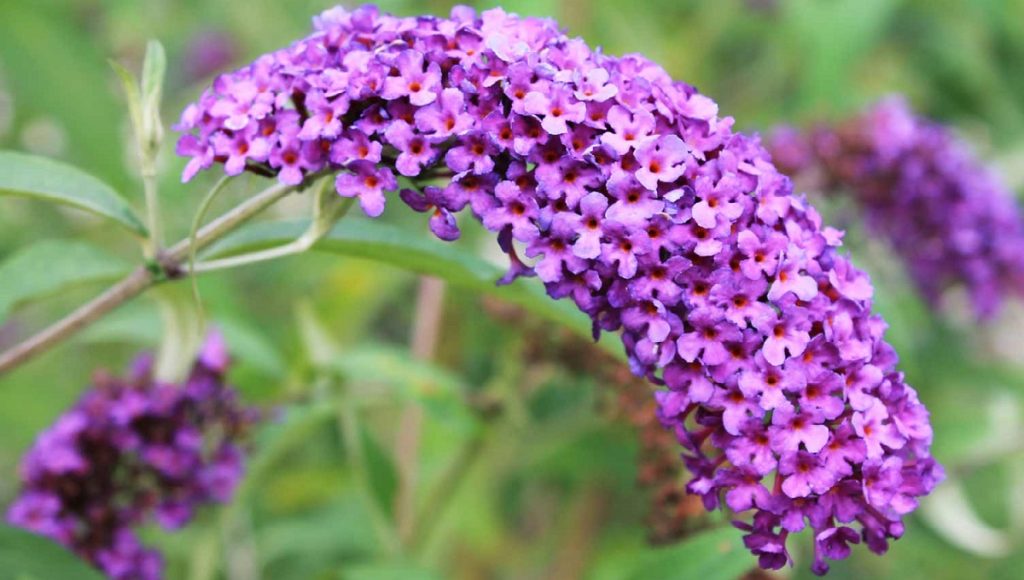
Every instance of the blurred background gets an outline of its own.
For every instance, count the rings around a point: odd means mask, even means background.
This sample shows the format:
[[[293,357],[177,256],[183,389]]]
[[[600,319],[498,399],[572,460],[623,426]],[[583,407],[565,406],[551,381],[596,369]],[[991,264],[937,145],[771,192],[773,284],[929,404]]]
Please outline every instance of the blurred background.
[[[423,279],[399,269],[328,252],[312,254],[205,277],[199,283],[209,316],[225,330],[238,361],[231,378],[250,402],[279,406],[279,419],[260,433],[249,476],[231,508],[208,511],[182,533],[147,531],[146,538],[167,554],[169,578],[760,578],[736,531],[683,495],[674,450],[651,424],[648,388],[631,379],[608,350],[500,300]],[[906,94],[920,112],[955,126],[1019,193],[1024,186],[1024,0],[648,0],[509,0],[476,5],[556,18],[572,33],[613,54],[641,52],[716,100],[742,131],[765,131],[774,125],[842,117],[893,91]],[[891,325],[888,336],[902,357],[902,367],[932,413],[936,457],[946,465],[950,481],[908,521],[907,534],[882,558],[857,548],[853,557],[832,567],[834,578],[1021,578],[1024,543],[1024,309],[1013,303],[993,323],[978,327],[953,295],[940,315],[925,308],[884,244],[863,234],[849,211],[830,203],[823,211],[830,223],[847,228],[850,251],[876,282],[876,306]],[[137,71],[149,37],[165,43],[169,61],[163,113],[168,126],[214,76],[307,34],[312,16],[335,3],[328,0],[0,0],[0,147],[51,156],[79,165],[141,205],[142,197],[126,108],[108,58]],[[140,348],[155,348],[163,332],[158,303],[144,296],[81,335],[0,380],[0,505],[6,506],[17,491],[16,464],[35,436],[74,400],[96,368],[122,369]],[[98,220],[31,202],[3,198],[0,204],[0,264],[40,239],[86,239],[107,251],[93,283],[72,285],[31,304],[8,295],[0,272],[0,348],[55,319],[97,292],[126,263],[139,260],[138,250]],[[161,193],[171,239],[185,236],[210,176],[183,187],[170,129],[162,163]],[[379,1],[380,8],[400,14],[448,14],[450,1]],[[797,564],[770,577],[810,577],[809,537],[790,541]],[[493,242],[469,227],[461,250],[494,260]],[[392,204],[385,219],[412,232],[426,232],[423,221]],[[255,178],[235,186],[215,207],[223,210],[260,186]],[[277,218],[305,214],[301,199],[274,209]],[[161,290],[187,303],[187,284]]]

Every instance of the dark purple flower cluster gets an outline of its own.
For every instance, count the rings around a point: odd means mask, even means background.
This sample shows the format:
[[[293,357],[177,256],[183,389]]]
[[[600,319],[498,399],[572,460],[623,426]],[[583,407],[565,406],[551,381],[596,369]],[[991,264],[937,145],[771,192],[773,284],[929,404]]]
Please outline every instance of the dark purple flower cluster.
[[[863,209],[869,229],[889,240],[894,251],[902,257],[914,281],[928,302],[936,307],[945,289],[959,285],[966,289],[979,319],[995,315],[1007,294],[1024,295],[1024,224],[1010,191],[975,157],[970,147],[941,125],[915,115],[903,99],[895,97],[884,100],[853,118],[833,126],[819,126],[805,133],[788,128],[776,131],[770,146],[774,159],[786,172],[818,173],[826,190],[848,190]]]
[[[454,214],[468,205],[512,260],[505,281],[536,274],[554,299],[568,297],[593,319],[595,332],[619,330],[634,371],[667,388],[657,393],[661,421],[677,435],[694,478],[687,487],[711,509],[723,502],[735,512],[754,511],[745,541],[764,567],[777,568],[787,562],[786,536],[809,525],[815,530],[815,571],[827,570],[826,558],[843,558],[862,537],[876,553],[904,531],[900,519],[941,479],[941,469],[929,455],[931,435],[927,411],[895,368],[897,357],[882,337],[886,324],[870,312],[872,286],[839,252],[841,233],[827,227],[772,164],[757,139],[731,132],[732,119],[719,117],[716,103],[640,56],[609,57],[564,34],[550,21],[456,7],[450,18],[396,18],[366,7],[351,12],[337,7],[315,19],[316,31],[309,37],[219,79],[183,116],[179,152],[191,157],[184,178],[217,162],[231,175],[250,169],[292,184],[323,170],[338,172],[336,183],[340,195],[358,198],[368,215],[381,214],[387,193],[406,183],[399,197],[417,211],[429,213],[432,232],[447,241],[459,236]]]
[[[181,385],[153,381],[150,356],[140,357],[125,380],[101,374],[77,404],[40,436],[21,464],[22,493],[8,511],[9,523],[57,540],[115,579],[153,579],[162,577],[163,562],[159,553],[142,545],[133,528],[152,518],[165,529],[177,529],[189,522],[200,505],[228,502],[242,475],[244,458],[241,440],[258,415],[240,404],[234,390],[223,383],[229,360],[220,334],[212,333],[208,339],[186,382]]]

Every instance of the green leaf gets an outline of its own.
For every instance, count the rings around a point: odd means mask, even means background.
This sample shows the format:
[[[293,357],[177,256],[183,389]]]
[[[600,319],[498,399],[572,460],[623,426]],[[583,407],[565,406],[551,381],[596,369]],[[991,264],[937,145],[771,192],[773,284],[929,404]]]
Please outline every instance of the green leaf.
[[[166,56],[163,46],[157,40],[150,40],[147,45],[141,82],[141,102],[142,124],[138,127],[139,135],[139,144],[146,164],[151,165],[163,139],[163,128],[160,116],[160,109],[166,66]]]
[[[326,362],[325,368],[352,382],[350,387],[359,403],[372,403],[374,399],[383,399],[390,404],[401,402],[414,402],[420,406],[432,417],[449,428],[461,432],[469,432],[479,426],[475,416],[467,410],[466,395],[469,389],[459,378],[439,366],[413,358],[409,351],[384,345],[367,345],[354,348],[340,350]],[[383,391],[379,387],[383,383],[392,388]]]
[[[0,580],[46,580],[56,578],[70,578],[86,580],[102,580],[102,575],[82,560],[51,540],[10,526],[0,524]]]
[[[727,526],[704,532],[669,547],[651,549],[640,555],[636,560],[636,566],[624,576],[634,580],[653,578],[669,580],[735,580],[757,564],[743,546],[740,530]]]
[[[361,564],[344,568],[341,572],[341,578],[345,580],[393,580],[397,579],[408,580],[438,580],[442,577],[435,572],[410,564],[405,564],[398,562],[387,562],[385,563]]]
[[[651,578],[709,580],[732,580],[741,576],[757,564],[742,545],[741,532],[730,526],[726,526],[702,533],[673,546],[651,550],[631,577],[636,579]]]
[[[296,307],[296,316],[300,334],[308,359],[315,367],[326,368],[340,351],[340,347],[329,331],[319,320],[309,300],[300,300]]]
[[[144,62],[141,84],[143,102],[148,106],[155,106],[159,104],[166,68],[166,56],[162,44],[156,40],[150,40],[147,44],[147,49]]]
[[[395,496],[398,488],[398,475],[397,468],[393,459],[385,448],[379,443],[371,432],[364,427],[360,430],[360,434],[367,471],[367,477],[371,493],[381,512],[390,518],[394,515]]]
[[[158,382],[180,383],[188,377],[203,342],[205,331],[204,324],[196,315],[194,304],[180,286],[164,286],[155,289],[151,295],[158,305],[161,317],[162,337],[158,344],[154,366],[154,377]]]
[[[247,472],[236,493],[235,498],[228,510],[230,518],[238,510],[243,509],[254,493],[294,449],[305,444],[316,431],[336,417],[337,413],[335,406],[328,404],[315,404],[304,406],[289,406],[273,421],[265,423],[258,433],[255,444],[256,451],[250,459]]]
[[[136,133],[136,138],[139,139],[139,128],[142,127],[142,101],[137,79],[133,73],[117,61],[109,60],[110,64],[120,79],[129,111],[129,115],[134,129]]]
[[[129,344],[137,347],[154,348],[159,344],[162,334],[162,322],[156,302],[138,300],[129,302],[105,316],[79,334],[77,340],[90,344]]]
[[[77,339],[89,343],[120,343],[153,348],[160,344],[163,323],[156,303],[151,301],[135,301],[124,305],[101,319],[80,334]],[[209,324],[222,330],[234,361],[239,364],[248,365],[275,377],[281,377],[286,371],[286,363],[281,354],[260,328],[243,319],[219,313]]]
[[[237,358],[239,363],[249,364],[269,374],[276,376],[283,376],[286,370],[286,362],[272,341],[267,338],[262,329],[243,318],[226,317],[217,315],[210,324],[222,331],[233,355]]]
[[[800,111],[832,112],[859,106],[858,97],[863,97],[865,83],[857,82],[854,76],[860,63],[867,58],[894,15],[899,3],[892,0],[837,0],[830,2],[817,2],[813,0],[795,0],[781,5],[782,24],[778,29],[788,42],[795,42],[801,49],[801,68],[799,78]]]
[[[38,2],[0,2],[0,53],[6,85],[4,89],[13,95],[17,109],[15,119],[16,129],[37,118],[52,120],[67,134],[67,158],[118,187],[126,187],[130,184],[121,152],[123,148],[119,127],[125,114],[124,108],[107,88],[109,74],[105,59],[112,45],[94,36],[95,29],[70,15],[68,3],[42,1]]]
[[[111,219],[135,233],[144,236],[147,230],[124,199],[110,186],[96,178],[74,167],[43,157],[8,151],[0,151],[0,195],[10,195],[46,201],[69,206]]]
[[[507,286],[497,286],[495,282],[504,274],[502,269],[478,256],[466,251],[456,244],[450,244],[374,220],[353,218],[340,222],[315,246],[315,250],[378,261],[420,274],[433,275],[453,284],[482,292],[520,306],[534,314],[562,325],[587,338],[591,338],[591,322],[569,300],[552,300],[538,281],[521,279]],[[233,255],[279,245],[292,241],[308,229],[308,220],[252,224],[224,240],[213,249],[211,256]],[[613,355],[623,358],[622,349],[617,340],[603,340],[600,344]]]
[[[465,397],[469,389],[459,377],[436,364],[414,358],[408,350],[384,344],[367,344],[343,348],[319,320],[309,302],[300,302],[297,307],[297,318],[300,334],[310,361],[318,371],[331,373],[348,382],[346,387],[352,395],[351,400],[362,405],[372,405],[381,401],[393,404],[400,402],[415,402],[440,421],[451,427],[466,428],[476,426],[475,418],[467,411]],[[380,385],[386,385],[389,389],[381,389]]]
[[[357,495],[346,495],[329,504],[295,517],[277,518],[259,530],[260,557],[265,566],[279,559],[283,560],[288,557],[298,557],[303,559],[334,558],[360,559],[370,557],[378,548],[374,535],[365,533],[364,524],[370,516]],[[333,491],[337,494],[337,482],[330,481]],[[299,471],[298,476],[309,475],[304,471]]]
[[[116,279],[130,270],[129,263],[83,242],[65,240],[42,241],[20,250],[0,264],[0,322],[5,319],[13,307],[21,303],[53,295],[78,285]]]

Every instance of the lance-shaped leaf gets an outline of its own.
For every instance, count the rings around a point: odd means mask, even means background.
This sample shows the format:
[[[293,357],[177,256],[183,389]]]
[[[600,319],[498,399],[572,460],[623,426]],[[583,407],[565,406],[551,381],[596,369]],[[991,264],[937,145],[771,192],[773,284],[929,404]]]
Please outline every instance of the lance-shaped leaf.
[[[519,280],[507,286],[498,286],[494,283],[504,274],[501,268],[468,251],[458,244],[449,244],[375,220],[352,218],[341,222],[319,241],[312,249],[383,262],[415,273],[435,276],[455,285],[473,289],[517,305],[536,315],[560,324],[589,339],[591,335],[591,322],[569,300],[552,300],[535,280]],[[234,255],[285,244],[303,234],[309,226],[308,220],[261,223],[245,227],[213,248],[210,257]],[[602,340],[601,345],[612,354],[621,358],[622,350],[615,340]]]
[[[160,107],[166,68],[166,56],[162,44],[155,40],[150,40],[147,45],[141,82],[141,112],[142,116],[140,130],[141,146],[145,155],[155,156],[163,138],[163,128],[160,116]]]
[[[742,577],[744,573],[756,567],[756,561],[743,546],[741,532],[731,526],[726,525],[694,535],[676,544],[664,547],[643,546],[632,550],[627,549],[613,555],[601,558],[587,576],[599,580],[625,578],[636,580],[651,578],[667,578],[683,580],[731,580]]]
[[[158,41],[152,40],[148,42],[143,67],[141,82],[137,80],[134,74],[118,62],[111,60],[110,64],[120,78],[123,88],[143,165],[151,167],[163,138],[163,128],[160,116],[160,105],[166,68],[166,56],[162,45]]]
[[[8,525],[0,525],[0,577],[13,579],[40,580],[55,578],[72,578],[86,580],[100,580],[102,575],[72,553],[51,540]]]
[[[47,158],[9,151],[0,151],[0,195],[10,195],[51,202],[76,208],[110,219],[133,232],[144,236],[147,230],[126,201],[110,186],[98,179],[74,167]]]

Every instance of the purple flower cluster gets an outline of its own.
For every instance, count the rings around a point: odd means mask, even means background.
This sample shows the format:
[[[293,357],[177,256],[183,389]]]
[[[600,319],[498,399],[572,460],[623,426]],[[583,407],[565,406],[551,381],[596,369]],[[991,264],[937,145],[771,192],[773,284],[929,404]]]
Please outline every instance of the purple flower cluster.
[[[777,131],[770,146],[775,161],[787,172],[816,172],[825,179],[824,188],[848,190],[864,211],[869,229],[889,240],[895,252],[901,256],[918,288],[931,305],[937,306],[945,289],[959,285],[966,289],[979,319],[995,315],[1007,294],[1024,295],[1024,225],[1011,193],[978,161],[968,146],[942,125],[915,115],[903,99],[895,97],[883,100],[861,114],[835,126],[819,126],[804,134],[789,128]]]
[[[217,162],[231,175],[248,169],[292,184],[321,171],[335,172],[339,195],[358,198],[369,216],[382,213],[386,193],[406,184],[399,197],[416,211],[430,213],[430,230],[447,241],[460,235],[454,214],[468,205],[512,260],[504,282],[535,274],[553,298],[569,298],[593,320],[594,331],[619,331],[634,372],[666,388],[657,393],[660,418],[685,448],[684,459],[694,476],[688,487],[712,510],[722,501],[735,512],[753,511],[745,541],[764,567],[777,568],[787,562],[786,536],[809,525],[815,530],[815,572],[826,571],[825,558],[844,558],[861,538],[877,553],[904,530],[900,519],[941,479],[941,469],[929,455],[931,435],[927,411],[895,368],[897,357],[882,337],[886,324],[870,312],[870,281],[837,252],[842,233],[827,227],[772,164],[757,139],[731,132],[732,118],[718,116],[717,104],[639,55],[612,58],[564,35],[552,21],[457,7],[449,18],[400,18],[379,14],[374,8],[332,9],[316,19],[313,35],[221,78],[182,114],[180,152],[191,157],[184,178]]]
[[[133,528],[152,518],[167,530],[183,527],[203,504],[228,502],[242,475],[244,456],[239,442],[258,415],[238,402],[236,392],[222,382],[229,362],[220,334],[212,333],[208,339],[186,383],[179,385],[153,381],[150,356],[140,357],[125,380],[102,374],[76,405],[39,436],[21,464],[22,493],[8,510],[9,523],[59,541],[114,579],[153,579],[162,577],[163,562],[160,553],[142,545]]]

